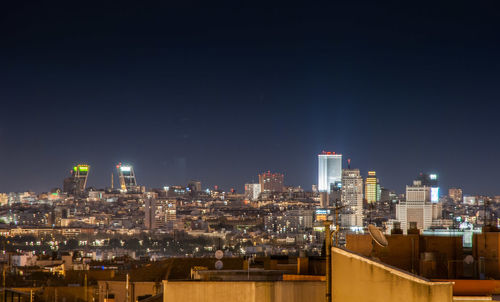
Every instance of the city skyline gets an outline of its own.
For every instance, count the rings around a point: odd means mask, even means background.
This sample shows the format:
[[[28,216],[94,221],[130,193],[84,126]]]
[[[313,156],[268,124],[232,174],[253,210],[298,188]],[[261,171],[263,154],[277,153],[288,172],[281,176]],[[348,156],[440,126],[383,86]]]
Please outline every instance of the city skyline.
[[[149,302],[198,301],[284,302],[393,301],[424,302],[498,300],[500,293],[500,160],[496,153],[500,148],[498,113],[500,109],[500,1],[381,2],[371,0],[314,2],[289,1],[285,4],[234,1],[222,3],[187,1],[161,1],[77,2],[56,0],[48,2],[11,1],[3,3],[0,15],[0,268],[3,278],[1,301]]]
[[[0,120],[0,191],[46,190],[59,185],[66,172],[77,160],[94,166],[88,186],[107,185],[112,164],[123,160],[135,165],[140,182],[154,187],[169,183],[184,183],[191,178],[202,179],[205,184],[240,188],[260,171],[279,171],[287,175],[287,183],[308,188],[317,181],[316,158],[317,150],[334,150],[351,158],[353,167],[377,171],[383,186],[402,192],[415,175],[424,171],[439,171],[442,187],[461,186],[466,193],[500,195],[497,188],[500,160],[494,155],[500,144],[495,135],[500,129],[495,113],[500,109],[498,84],[500,43],[496,37],[499,27],[496,8],[463,2],[435,3],[430,7],[422,3],[381,5],[367,1],[354,3],[330,3],[326,6],[260,8],[239,6],[222,8],[185,6],[173,9],[167,4],[153,4],[147,8],[133,2],[125,3],[118,10],[112,3],[98,6],[64,3],[22,5],[11,2],[6,5],[0,28],[5,47],[0,48],[0,101],[6,113]]]
[[[255,175],[248,177],[250,180],[238,185],[227,187],[221,186],[219,183],[209,184],[204,183],[203,180],[192,177],[181,183],[164,183],[156,186],[137,182],[134,174],[135,166],[129,163],[125,165],[120,162],[110,171],[112,175],[108,174],[108,182],[104,184],[96,184],[91,180],[87,186],[88,179],[92,180],[94,172],[93,166],[91,174],[90,169],[91,165],[78,163],[73,164],[73,169],[69,170],[68,178],[63,178],[65,184],[61,185],[55,185],[49,188],[51,189],[35,190],[30,189],[14,191],[12,190],[4,192],[15,192],[32,191],[40,193],[49,191],[57,188],[62,189],[66,185],[66,181],[73,177],[73,170],[77,171],[78,167],[82,166],[86,167],[85,181],[84,188],[92,188],[97,190],[113,188],[127,191],[129,184],[125,185],[125,181],[131,176],[125,176],[124,180],[121,175],[125,170],[132,175],[131,188],[139,188],[143,186],[147,189],[160,188],[167,186],[189,186],[192,181],[201,182],[203,189],[212,189],[216,187],[225,191],[229,191],[234,190],[241,194],[245,193],[245,188],[247,184],[255,183],[261,185],[261,177],[268,174],[271,176],[275,175],[285,177],[284,186],[295,187],[301,187],[306,191],[311,191],[311,186],[316,186],[317,190],[326,192],[330,190],[320,190],[318,185],[320,181],[312,184],[310,187],[306,187],[301,184],[291,184],[286,181],[287,175],[279,171],[275,171],[259,172]],[[323,167],[326,163],[322,163],[321,158],[325,158],[328,156],[335,156],[335,159],[341,159],[341,171],[350,171],[353,169],[360,171],[360,175],[364,181],[375,175],[372,170],[358,167],[351,167],[351,158],[346,158],[342,159],[342,154],[334,152],[329,152],[323,151],[317,155],[317,163],[316,170],[319,171],[319,176],[315,180],[319,180],[325,172]],[[402,190],[381,185],[377,177],[378,188],[384,188],[400,194],[405,192],[405,187],[412,184],[412,182],[425,176],[430,175],[441,178],[440,174],[432,170],[432,172],[422,171],[412,177]],[[439,196],[443,196],[447,195],[447,190],[452,188],[461,187],[460,185],[446,187],[440,186]],[[465,192],[466,195],[483,195],[485,194]],[[342,161],[346,162],[345,166]]]

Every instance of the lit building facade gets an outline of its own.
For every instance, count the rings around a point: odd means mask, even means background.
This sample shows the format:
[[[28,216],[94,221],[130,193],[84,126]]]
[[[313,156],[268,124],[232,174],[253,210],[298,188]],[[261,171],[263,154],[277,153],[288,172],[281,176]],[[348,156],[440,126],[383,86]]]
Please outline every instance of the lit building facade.
[[[450,188],[448,192],[448,194],[449,198],[453,200],[456,203],[461,203],[463,199],[463,193],[462,189],[458,188]]]
[[[265,217],[264,222],[264,226],[266,231],[270,233],[284,234],[297,233],[313,227],[313,210],[288,210],[279,215],[270,215]]]
[[[376,176],[376,172],[374,171],[369,171],[365,181],[365,197],[367,202],[370,203],[374,203],[381,200],[381,190],[378,178]]]
[[[280,173],[272,173],[268,171],[261,174],[259,174],[259,183],[261,187],[261,191],[262,193],[283,192],[284,184],[284,175]]]
[[[78,195],[84,192],[86,187],[87,180],[90,169],[90,165],[84,165],[80,164],[73,167],[73,170],[71,170],[71,176],[65,179],[63,185],[63,191],[74,195]]]
[[[470,205],[477,205],[479,204],[477,196],[471,196],[465,195],[467,196],[463,196],[463,204]]]
[[[431,202],[435,203],[439,202],[439,192],[438,175],[435,173],[420,173],[416,180],[420,182],[422,186],[426,186],[431,188]]]
[[[259,198],[261,191],[261,185],[257,183],[255,184],[249,183],[251,184],[245,184],[245,197],[246,199],[251,201],[255,201]]]
[[[342,180],[342,155],[334,152],[323,152],[318,155],[318,192],[330,192],[332,187],[340,187]]]
[[[406,200],[402,201],[396,205],[396,220],[400,222],[404,234],[406,234],[411,221],[417,223],[417,229],[422,230],[430,228],[432,224],[433,217],[439,217],[438,209],[434,204],[434,214],[433,211],[433,205],[431,202],[431,187],[423,186],[420,181],[414,181],[413,186],[406,186]]]
[[[187,187],[191,190],[189,191],[196,192],[201,192],[202,190],[202,186],[200,181],[195,180],[190,180]]]
[[[174,229],[174,225],[176,221],[177,217],[176,212],[176,205],[175,201],[171,201],[164,199],[147,198],[144,203],[145,209],[144,207],[145,212],[144,225],[146,229],[164,229],[170,231]]]
[[[116,166],[118,173],[119,177],[120,187],[123,192],[134,192],[139,191],[139,189],[137,185],[136,179],[133,167],[130,165],[122,165],[122,163],[120,163]]]
[[[5,193],[0,193],[0,206],[3,206],[8,204],[9,200],[8,195]]]
[[[342,222],[343,226],[363,226],[363,180],[360,173],[359,169],[344,169],[342,176],[342,184],[341,195],[342,205],[346,206],[345,210],[345,214],[342,214]]]

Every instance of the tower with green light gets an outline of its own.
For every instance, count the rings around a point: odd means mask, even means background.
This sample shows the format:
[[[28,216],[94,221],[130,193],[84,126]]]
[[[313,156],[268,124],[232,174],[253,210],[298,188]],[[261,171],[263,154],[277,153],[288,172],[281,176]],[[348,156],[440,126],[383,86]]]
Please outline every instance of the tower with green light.
[[[90,165],[80,164],[73,167],[73,168],[70,172],[72,175],[64,180],[63,189],[64,192],[74,195],[79,195],[85,192],[86,185],[88,176],[90,169]]]

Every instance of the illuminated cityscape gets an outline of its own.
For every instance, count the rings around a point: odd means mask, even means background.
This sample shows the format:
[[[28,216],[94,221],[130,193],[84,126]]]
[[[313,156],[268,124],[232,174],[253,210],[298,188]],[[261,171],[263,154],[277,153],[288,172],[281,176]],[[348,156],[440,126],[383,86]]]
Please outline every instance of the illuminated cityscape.
[[[234,2],[223,4],[188,2],[56,2],[5,2],[2,7],[0,61],[0,274],[0,302],[321,302],[411,302],[500,301],[500,225],[499,150],[500,75],[500,5],[495,2],[410,2],[376,3],[372,1],[309,3],[289,2],[285,5]]]
[[[364,180],[360,168],[350,168],[350,158],[340,180],[330,175],[330,192],[310,191],[284,183],[285,174],[267,172],[258,175],[260,183],[249,183],[242,185],[241,193],[233,189],[227,191],[219,187],[205,188],[200,180],[192,180],[185,184],[169,184],[160,188],[138,187],[132,166],[120,164],[116,167],[120,186],[117,190],[112,186],[101,189],[85,186],[94,175],[89,173],[90,165],[75,165],[70,176],[64,180],[64,190],[54,189],[45,193],[26,192],[14,193],[2,193],[2,230],[4,252],[0,257],[10,268],[28,277],[36,271],[52,274],[56,278],[65,278],[72,272],[92,272],[96,265],[110,271],[125,259],[155,261],[176,257],[192,259],[201,263],[217,250],[222,250],[226,258],[235,260],[262,257],[321,257],[325,238],[324,222],[332,220],[339,225],[339,231],[334,240],[334,246],[348,248],[363,254],[359,240],[367,236],[365,227],[376,224],[387,236],[421,236],[422,240],[433,238],[456,238],[462,257],[476,253],[474,242],[481,239],[486,229],[499,226],[500,196],[462,196],[463,200],[457,199],[463,192],[458,188],[450,188],[449,195],[433,196],[433,188],[438,188],[438,174],[420,173],[402,195],[381,187],[384,182],[372,170]],[[325,166],[335,171],[342,166],[340,154],[326,153],[319,156],[318,174],[325,173]],[[421,275],[449,278],[450,270],[446,274],[424,270],[408,269]],[[474,277],[476,273],[461,271],[453,272],[454,277]],[[95,286],[101,289],[107,277],[96,279]],[[388,258],[387,262],[398,267],[402,265]],[[493,276],[498,272],[493,270],[483,274]],[[420,266],[427,261],[422,257]],[[147,291],[152,294],[160,290]]]

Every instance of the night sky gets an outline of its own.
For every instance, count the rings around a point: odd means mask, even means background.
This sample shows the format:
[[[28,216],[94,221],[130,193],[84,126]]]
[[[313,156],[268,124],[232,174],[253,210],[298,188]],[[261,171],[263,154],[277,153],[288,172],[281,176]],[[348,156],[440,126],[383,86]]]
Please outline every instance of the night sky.
[[[267,170],[284,172],[287,185],[300,185],[308,190],[317,182],[317,154],[323,150],[340,152],[365,174],[369,170],[376,170],[382,186],[401,192],[421,172],[438,172],[442,189],[461,185],[466,193],[500,194],[500,123],[500,4],[496,1],[401,1],[383,4],[378,1],[350,1],[316,4],[287,2],[287,7],[258,6],[256,2],[223,7],[209,7],[190,2],[182,7],[147,1],[138,1],[91,4],[85,1],[54,2],[50,5],[11,1],[0,8],[0,192],[31,190],[39,192],[61,186],[72,165],[81,162],[91,164],[89,185],[101,188],[109,185],[110,175],[118,161],[134,164],[138,183],[150,187],[184,184],[190,179],[201,179],[204,188],[218,184],[225,189],[234,187],[241,193],[244,182],[257,181],[257,174]]]

